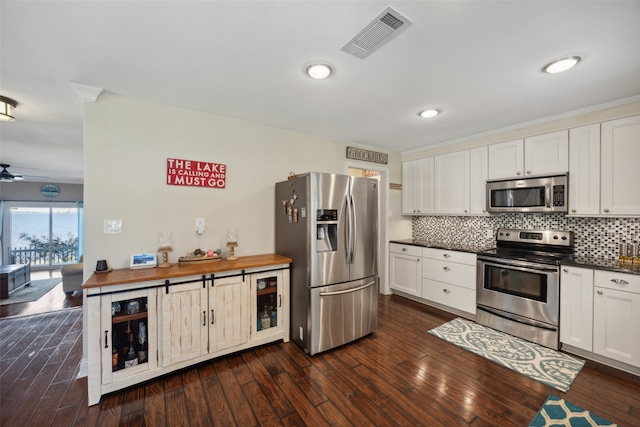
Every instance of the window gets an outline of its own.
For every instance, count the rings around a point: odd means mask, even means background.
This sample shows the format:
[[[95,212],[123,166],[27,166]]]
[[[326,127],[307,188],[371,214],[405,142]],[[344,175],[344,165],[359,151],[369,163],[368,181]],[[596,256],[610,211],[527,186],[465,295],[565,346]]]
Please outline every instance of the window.
[[[9,264],[23,264],[30,263],[33,268],[41,267],[46,268],[77,261],[81,255],[82,205],[75,203],[39,203],[35,202],[27,203],[12,202],[5,205],[5,223],[7,227],[4,245],[9,250],[5,255]]]

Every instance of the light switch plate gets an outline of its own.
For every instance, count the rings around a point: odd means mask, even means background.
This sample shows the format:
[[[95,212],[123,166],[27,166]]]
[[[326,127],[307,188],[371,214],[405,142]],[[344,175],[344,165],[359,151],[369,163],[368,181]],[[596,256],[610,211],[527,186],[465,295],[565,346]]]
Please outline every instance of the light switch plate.
[[[104,234],[121,234],[122,232],[122,220],[104,220]]]

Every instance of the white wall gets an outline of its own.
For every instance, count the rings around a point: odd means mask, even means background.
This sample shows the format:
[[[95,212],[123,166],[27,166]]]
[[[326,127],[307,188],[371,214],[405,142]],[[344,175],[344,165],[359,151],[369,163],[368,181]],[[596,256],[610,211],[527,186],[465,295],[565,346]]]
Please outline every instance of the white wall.
[[[286,180],[290,172],[299,173],[313,171],[345,173],[346,146],[353,144],[230,118],[140,101],[107,93],[94,104],[85,104],[84,139],[85,193],[85,280],[92,273],[97,259],[107,259],[112,268],[127,268],[130,254],[142,252],[156,252],[158,231],[172,231],[174,236],[174,251],[170,256],[170,262],[176,262],[178,257],[197,248],[220,249],[226,228],[238,228],[239,246],[235,252],[239,256],[274,252],[274,183]],[[166,158],[175,158],[227,164],[227,180],[225,189],[172,186],[166,183]],[[400,191],[390,190],[390,222],[389,239],[408,238],[411,234],[411,219],[400,216]],[[401,155],[396,152],[388,152],[390,183],[401,183]],[[107,219],[123,220],[123,233],[118,235],[103,235],[103,222]],[[207,230],[200,238],[195,233],[195,217],[205,217]],[[361,161],[363,168],[372,164]]]

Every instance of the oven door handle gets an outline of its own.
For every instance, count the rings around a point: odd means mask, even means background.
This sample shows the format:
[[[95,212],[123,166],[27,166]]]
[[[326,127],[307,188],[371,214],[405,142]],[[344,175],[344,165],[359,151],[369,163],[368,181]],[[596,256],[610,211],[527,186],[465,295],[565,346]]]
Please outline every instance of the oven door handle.
[[[484,260],[478,260],[484,265],[507,269],[519,270],[520,271],[536,273],[547,272],[557,273],[559,269],[540,265],[536,265],[527,263],[515,263],[511,264],[501,263],[488,262]]]
[[[476,308],[487,312],[499,317],[519,323],[528,325],[540,328],[553,331],[557,331],[557,329],[544,323],[538,322],[534,320],[530,319],[526,319],[526,321],[520,316],[514,316],[500,310],[493,309],[489,307],[483,306],[478,305]]]

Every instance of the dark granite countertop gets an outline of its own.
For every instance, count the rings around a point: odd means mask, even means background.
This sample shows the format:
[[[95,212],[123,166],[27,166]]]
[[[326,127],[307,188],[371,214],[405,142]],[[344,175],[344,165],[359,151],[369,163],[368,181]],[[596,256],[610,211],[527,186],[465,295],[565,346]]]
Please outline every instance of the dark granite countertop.
[[[390,243],[405,244],[417,246],[455,251],[473,253],[478,253],[491,248],[486,246],[462,244],[429,240],[413,239],[404,239],[402,240],[391,240]]]
[[[570,258],[562,260],[559,264],[563,265],[604,270],[640,275],[640,263],[623,263],[613,260],[575,255]],[[419,239],[404,239],[402,240],[391,240],[390,243],[405,244],[423,247],[473,253],[478,253],[493,248],[489,246],[463,244]]]
[[[630,264],[632,263],[622,263],[615,260],[580,256],[575,254],[571,259],[563,260],[560,265],[580,267],[612,271],[624,273],[640,275],[640,264],[638,263]]]

